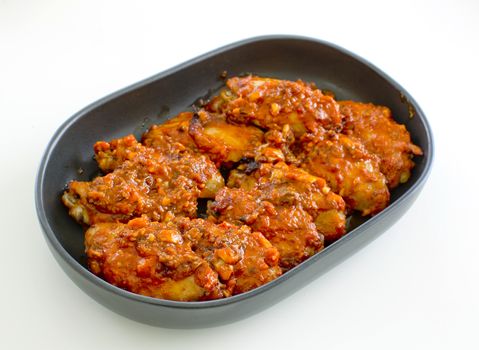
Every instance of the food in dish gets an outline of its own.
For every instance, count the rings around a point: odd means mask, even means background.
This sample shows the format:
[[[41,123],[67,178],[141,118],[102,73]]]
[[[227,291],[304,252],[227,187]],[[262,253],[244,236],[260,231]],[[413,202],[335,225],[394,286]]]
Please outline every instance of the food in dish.
[[[347,231],[347,216],[356,211],[364,216],[377,214],[389,204],[389,190],[408,180],[414,165],[412,158],[422,154],[420,148],[412,143],[405,126],[396,123],[387,107],[352,101],[336,101],[332,95],[324,93],[313,84],[253,76],[228,78],[225,88],[194,112],[183,112],[162,124],[153,126],[142,136],[140,143],[131,135],[108,142],[100,141],[94,145],[95,158],[104,175],[87,182],[71,181],[62,198],[71,215],[86,228],[85,241],[89,269],[112,284],[135,293],[158,298],[183,301],[211,300],[243,293],[271,281],[342,237]],[[206,211],[200,209],[199,201],[208,201]]]
[[[279,252],[259,233],[251,231],[247,226],[236,226],[225,222],[217,225],[202,219],[189,219],[185,217],[179,217],[167,222],[152,222],[144,217],[132,219],[126,224],[117,222],[101,223],[92,226],[86,231],[85,242],[89,268],[92,272],[102,276],[108,282],[136,293],[158,298],[186,301],[215,299],[229,296],[250,290],[277,277],[282,273],[278,265]]]
[[[253,76],[246,77],[233,77],[227,81],[227,89],[215,100],[210,104],[212,109],[217,109],[226,115],[231,122],[242,124],[251,124],[267,129],[281,130],[284,125],[289,125],[297,138],[307,132],[316,133],[318,126],[339,130],[341,126],[342,119],[337,102],[330,96],[324,94],[313,85],[298,81],[297,82]]]
[[[144,215],[154,221],[166,221],[176,216],[196,217],[198,198],[208,198],[213,197],[219,188],[223,187],[224,181],[218,170],[208,157],[204,155],[187,151],[184,147],[176,145],[173,140],[168,140],[169,150],[156,149],[144,146],[136,141],[135,137],[131,135],[109,142],[97,142],[94,147],[97,161],[100,168],[108,174],[96,178],[90,182],[71,181],[69,187],[63,196],[63,202],[69,209],[71,216],[81,223],[89,225],[102,222],[126,222],[131,219]]]
[[[303,170],[282,162],[278,162],[274,164],[268,163],[259,164],[257,169],[253,171],[246,166],[241,166],[231,172],[227,183],[229,188],[240,188],[247,192],[256,191],[254,198],[263,202],[265,206],[270,208],[267,212],[259,215],[255,222],[250,218],[249,223],[254,229],[264,233],[270,231],[266,236],[281,246],[289,245],[285,241],[293,241],[307,231],[301,228],[291,235],[289,231],[289,225],[303,225],[308,222],[313,223],[320,237],[324,237],[328,244],[342,236],[346,232],[345,218],[345,202],[340,196],[332,192],[324,179],[314,176]],[[248,214],[249,208],[242,213],[234,200],[230,205],[231,214],[227,215],[226,221],[237,221],[243,216]],[[274,237],[278,232],[285,230],[289,238]],[[215,208],[214,213],[218,213],[220,207],[214,201],[209,209]],[[271,230],[270,224],[277,220],[276,230]],[[288,222],[284,219],[289,216],[298,218]],[[292,265],[296,265],[304,259],[293,260]],[[310,238],[305,241],[310,244],[314,241]],[[297,216],[300,211],[303,215]],[[234,220],[235,215],[238,219]]]
[[[422,149],[411,142],[410,135],[405,126],[395,122],[390,109],[383,106],[377,106],[370,103],[364,103],[349,101],[339,101],[340,110],[343,117],[344,127],[342,132],[358,139],[365,147],[370,152],[378,156],[380,160],[380,170],[385,175],[390,189],[396,187],[400,184],[408,181],[414,164],[411,157],[422,155]]]
[[[357,139],[338,133],[322,130],[315,135],[301,138],[297,152],[302,168],[312,174],[325,179],[333,191],[343,197],[349,208],[360,211],[364,215],[374,214],[380,212],[388,205],[390,196],[386,177],[380,172],[379,160],[377,156],[367,151],[364,145]]]

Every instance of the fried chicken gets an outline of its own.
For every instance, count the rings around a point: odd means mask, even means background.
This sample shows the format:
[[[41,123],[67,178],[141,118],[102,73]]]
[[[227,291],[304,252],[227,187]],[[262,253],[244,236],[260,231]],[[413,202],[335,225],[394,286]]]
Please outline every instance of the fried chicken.
[[[247,226],[238,227],[225,223],[219,225],[200,219],[190,220],[186,218],[178,218],[166,223],[150,222],[144,217],[131,220],[127,223],[102,223],[94,225],[87,230],[85,236],[86,251],[90,270],[112,284],[135,293],[158,298],[182,301],[206,300],[220,298],[248,291],[272,280],[282,274],[278,264],[278,251],[258,232],[251,232]]]
[[[391,110],[386,107],[374,105],[370,103],[362,103],[350,101],[339,101],[340,110],[344,118],[344,126],[343,133],[350,136],[353,136],[363,143],[365,147],[369,152],[378,156],[380,160],[380,170],[386,177],[390,188],[397,187],[399,184],[404,183],[409,179],[414,164],[412,157],[422,155],[422,149],[411,142],[410,135],[405,126],[396,122],[392,117]]]
[[[177,219],[178,225],[184,237],[191,242],[192,248],[199,256],[207,261],[218,274],[221,282],[225,284],[223,294],[227,296],[242,293],[255,288],[276,278],[282,273],[278,265],[279,259],[279,251],[259,232],[253,232],[249,227],[242,225],[236,226],[226,221],[218,224],[200,219],[190,220],[186,218]]]
[[[378,158],[366,150],[362,143],[352,137],[332,132],[323,131],[311,137],[304,137],[299,141],[300,151],[301,168],[314,175],[325,179],[333,191],[343,197],[349,208],[360,211],[364,215],[376,214],[388,205],[390,197],[385,176],[380,171]]]
[[[126,222],[131,219],[145,214],[152,220],[162,221],[170,219],[177,215],[196,218],[197,204],[197,198],[212,198],[220,188],[224,186],[224,181],[214,164],[204,155],[180,151],[164,153],[160,150],[141,146],[131,135],[110,143],[103,142],[95,146],[97,160],[103,170],[112,171],[106,175],[98,177],[90,182],[71,181],[68,189],[62,197],[65,205],[70,209],[70,213],[77,221],[89,225],[100,222]]]
[[[214,201],[208,206],[208,212],[219,221],[227,221],[239,224],[247,224],[254,230],[263,233],[280,252],[280,263],[283,268],[291,268],[314,254],[323,248],[323,241],[330,243],[342,236],[345,232],[345,204],[342,198],[331,191],[324,180],[311,175],[300,169],[279,162],[273,165],[268,163],[256,164],[257,168],[250,164],[232,172],[228,181],[228,187],[219,191]]]
[[[219,167],[222,165],[231,165],[231,163],[238,162],[241,158],[252,156],[254,149],[262,143],[263,136],[263,132],[259,129],[253,126],[236,125],[227,122],[223,114],[210,113],[202,109],[196,113],[185,112],[163,124],[153,126],[143,135],[142,140],[144,145],[155,148],[169,149],[172,141],[180,143],[192,151],[208,155],[213,162]]]
[[[85,232],[85,242],[88,265],[92,272],[114,285],[132,292],[157,298],[184,301],[211,299],[222,297],[222,287],[217,274],[206,261],[193,252],[189,243],[182,236],[180,231],[173,222],[166,223],[150,222],[143,218],[132,219],[128,224],[118,223],[100,223],[92,226]]]
[[[212,99],[207,108],[224,113],[230,121],[240,124],[251,124],[266,129],[281,130],[284,125],[289,125],[297,138],[307,132],[315,133],[319,126],[336,130],[341,128],[341,117],[337,103],[332,97],[325,95],[319,90],[301,81],[291,81],[256,77],[258,76],[247,76],[229,78],[226,84],[229,90],[224,91],[217,97]]]
[[[219,222],[229,222],[239,225],[245,224],[249,226],[255,231],[261,232],[279,252],[280,266],[286,270],[295,266],[313,255],[322,249],[324,245],[324,236],[318,232],[311,216],[299,205],[292,207],[284,205],[275,205],[260,196],[260,190],[246,190],[239,188],[224,188],[218,192],[214,202],[209,203],[208,212]]]
[[[314,176],[303,170],[286,164],[282,161],[275,164],[265,163],[259,165],[257,170],[253,171],[249,174],[251,168],[246,167],[246,171],[242,171],[241,168],[232,172],[228,180],[228,187],[233,187],[242,188],[248,190],[256,189],[260,191],[260,198],[267,200],[275,205],[288,206],[300,205],[313,219],[319,232],[325,236],[326,241],[330,242],[335,240],[342,236],[345,232],[345,202],[340,196],[332,192],[324,179]]]

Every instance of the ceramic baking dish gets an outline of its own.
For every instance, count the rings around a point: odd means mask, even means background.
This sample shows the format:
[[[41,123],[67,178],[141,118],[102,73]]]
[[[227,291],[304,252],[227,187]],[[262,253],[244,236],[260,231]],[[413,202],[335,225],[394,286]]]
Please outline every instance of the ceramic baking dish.
[[[433,141],[430,127],[418,104],[400,85],[367,61],[337,46],[315,39],[291,36],[268,36],[249,39],[220,48],[114,93],[92,104],[74,115],[63,124],[53,136],[44,154],[38,173],[35,191],[37,213],[48,245],[55,258],[66,273],[83,291],[108,308],[122,315],[141,322],[159,326],[181,328],[204,327],[223,324],[241,319],[269,307],[304,286],[384,232],[404,214],[418,196],[430,172],[433,156]],[[138,137],[152,124],[160,123],[181,111],[189,109],[195,100],[218,90],[224,83],[219,76],[225,71],[231,76],[248,73],[279,78],[315,82],[319,88],[333,91],[338,99],[351,99],[385,105],[391,108],[396,121],[406,125],[411,134],[413,142],[423,148],[424,156],[415,158],[416,165],[410,180],[392,191],[391,205],[379,214],[369,219],[353,218],[349,234],[275,280],[252,291],[225,299],[200,302],[181,302],[156,299],[134,294],[111,285],[89,272],[85,263],[82,228],[70,218],[59,199],[66,185],[71,179],[89,180],[99,172],[93,157],[92,145],[98,140],[108,140],[133,133]]]

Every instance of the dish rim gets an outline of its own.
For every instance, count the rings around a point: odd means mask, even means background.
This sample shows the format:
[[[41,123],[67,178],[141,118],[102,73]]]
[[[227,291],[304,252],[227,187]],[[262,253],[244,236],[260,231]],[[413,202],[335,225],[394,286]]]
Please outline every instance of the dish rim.
[[[434,144],[431,127],[418,103],[403,87],[380,69],[365,59],[335,44],[319,39],[303,36],[281,35],[271,35],[257,36],[242,40],[220,47],[170,68],[105,96],[85,107],[70,117],[58,127],[48,143],[41,160],[38,170],[35,183],[35,203],[37,215],[44,234],[50,245],[69,266],[87,280],[106,290],[129,300],[163,307],[185,309],[211,308],[223,306],[248,299],[265,292],[295,275],[301,270],[315,263],[323,257],[334,252],[351,239],[359,235],[377,222],[381,220],[408,198],[412,196],[414,192],[424,184],[430,173],[434,156]],[[91,111],[109,101],[129,92],[147,85],[157,80],[175,73],[191,65],[238,47],[257,42],[289,40],[307,41],[331,48],[358,61],[375,72],[384,79],[406,98],[408,103],[412,105],[416,112],[414,117],[419,118],[424,126],[429,153],[425,154],[426,160],[423,172],[419,176],[415,183],[391,204],[377,215],[370,218],[338,240],[277,278],[268,283],[247,292],[226,298],[204,301],[179,301],[160,299],[136,294],[117,287],[105,281],[92,273],[70,255],[56,237],[48,222],[43,203],[43,185],[45,178],[46,166],[56,145],[66,131],[75,123]]]

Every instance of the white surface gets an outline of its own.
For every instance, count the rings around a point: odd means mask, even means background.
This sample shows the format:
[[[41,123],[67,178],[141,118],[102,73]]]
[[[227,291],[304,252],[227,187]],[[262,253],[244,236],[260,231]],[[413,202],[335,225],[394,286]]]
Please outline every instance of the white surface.
[[[221,2],[215,5],[200,1],[189,4],[174,1],[170,4],[132,2],[135,6],[113,1],[106,2],[4,1],[0,2],[0,38],[1,198],[0,202],[1,234],[0,343],[0,349],[93,349],[188,348],[243,349],[247,348],[400,349],[478,348],[479,302],[479,251],[477,163],[479,5],[478,1],[402,1],[397,3],[358,1],[349,3],[332,1],[307,7],[300,1],[266,4],[259,1]],[[436,159],[429,181],[412,209],[385,234],[342,264],[279,304],[249,319],[219,328],[196,330],[168,330],[146,326],[118,316],[99,305],[78,289],[59,268],[44,242],[36,216],[33,198],[34,178],[39,161],[50,137],[65,119],[89,103],[109,93],[222,45],[251,36],[275,33],[299,34],[325,39],[353,51],[374,63],[403,85],[419,102],[432,124],[436,143]]]

